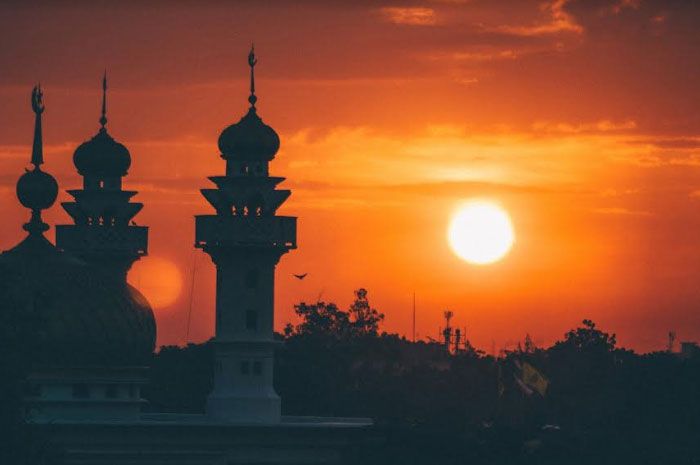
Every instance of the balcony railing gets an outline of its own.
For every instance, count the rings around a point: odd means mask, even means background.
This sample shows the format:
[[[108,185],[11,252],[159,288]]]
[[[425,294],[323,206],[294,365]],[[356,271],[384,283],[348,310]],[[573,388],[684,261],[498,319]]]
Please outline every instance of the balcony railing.
[[[58,225],[56,229],[56,242],[59,247],[71,251],[121,253],[119,252],[142,254],[146,253],[148,242],[148,227],[142,226],[115,227],[109,226],[92,226]]]
[[[222,246],[234,246],[247,245],[258,246],[265,245],[288,248],[296,248],[296,217],[272,216],[268,217],[244,216],[230,216],[202,215],[196,217],[196,246],[200,247],[217,245]]]

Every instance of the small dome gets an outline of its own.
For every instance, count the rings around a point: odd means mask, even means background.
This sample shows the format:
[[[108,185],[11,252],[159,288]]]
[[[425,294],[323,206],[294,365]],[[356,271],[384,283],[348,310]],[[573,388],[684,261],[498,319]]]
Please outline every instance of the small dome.
[[[57,197],[58,191],[58,186],[56,180],[49,174],[42,171],[36,167],[33,171],[28,171],[21,176],[17,182],[16,189],[17,196],[23,206],[29,209],[36,210],[41,210],[46,209],[53,205]]]
[[[36,351],[32,358],[33,363],[45,365],[140,365],[147,362],[155,347],[156,327],[153,311],[145,298],[132,286],[103,279],[91,266],[67,253],[57,249],[42,236],[29,236],[15,248],[0,255],[0,297],[5,315],[20,323],[28,325],[27,335]]]
[[[129,152],[125,146],[112,138],[103,127],[92,139],[80,145],[76,150],[73,156],[73,161],[80,175],[85,176],[112,177],[120,177],[126,175],[131,163],[131,157]]]
[[[218,139],[218,145],[224,160],[235,159],[255,161],[271,161],[279,149],[280,143],[279,136],[271,127],[263,123],[262,119],[257,114],[255,108],[251,107],[248,112],[239,122],[224,129]]]

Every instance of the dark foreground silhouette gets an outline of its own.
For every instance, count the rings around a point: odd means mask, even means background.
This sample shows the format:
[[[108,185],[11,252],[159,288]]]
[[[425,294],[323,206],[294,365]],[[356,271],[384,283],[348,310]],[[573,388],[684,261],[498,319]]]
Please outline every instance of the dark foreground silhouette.
[[[522,348],[497,359],[471,347],[457,353],[448,353],[441,343],[411,342],[399,336],[378,331],[384,316],[369,306],[366,291],[358,290],[353,306],[345,312],[332,303],[300,304],[295,307],[301,323],[288,327],[278,337],[286,342],[276,356],[276,389],[282,397],[285,415],[364,416],[374,418],[382,441],[374,451],[358,451],[364,463],[441,464],[573,464],[625,464],[700,463],[700,357],[661,352],[641,355],[616,346],[615,336],[605,333],[589,321],[566,333],[563,339],[546,349],[535,347],[528,336]],[[164,346],[155,357],[148,395],[153,410],[201,412],[210,387],[212,351],[209,343],[181,348]],[[542,380],[524,380],[523,365],[535,370]]]
[[[370,307],[365,290],[358,290],[354,304],[345,312],[332,303],[300,304],[294,307],[301,321],[277,336],[285,342],[276,359],[276,388],[283,400],[284,415],[365,416],[376,420],[376,446],[354,452],[355,462],[385,464],[693,464],[700,463],[700,357],[661,352],[641,355],[616,346],[615,336],[606,333],[587,320],[549,348],[536,348],[528,336],[522,348],[496,359],[470,347],[456,353],[448,353],[442,343],[411,342],[394,334],[379,333],[383,315]],[[150,387],[144,392],[153,411],[202,412],[212,383],[213,353],[210,342],[183,347],[165,346],[153,357]],[[4,435],[15,443],[14,456],[25,458],[6,463],[60,463],[60,458],[38,459],[21,447],[39,451],[42,440],[17,427],[16,392],[3,383],[3,426],[15,425]],[[8,358],[5,344],[2,351],[14,377],[21,377],[21,362],[13,350]]]

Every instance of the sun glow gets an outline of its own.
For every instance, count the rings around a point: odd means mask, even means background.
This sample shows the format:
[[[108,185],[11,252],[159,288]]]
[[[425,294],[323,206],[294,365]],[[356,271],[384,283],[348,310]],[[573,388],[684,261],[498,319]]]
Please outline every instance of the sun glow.
[[[481,265],[491,264],[503,258],[511,249],[515,241],[514,232],[510,218],[506,211],[496,204],[484,201],[472,201],[459,208],[450,223],[448,230],[448,241],[454,253],[462,259],[472,264]]]
[[[176,302],[182,290],[182,276],[176,264],[169,260],[162,258],[153,256],[144,258],[135,263],[129,274],[129,282],[145,295],[152,306],[157,309],[169,306]]]

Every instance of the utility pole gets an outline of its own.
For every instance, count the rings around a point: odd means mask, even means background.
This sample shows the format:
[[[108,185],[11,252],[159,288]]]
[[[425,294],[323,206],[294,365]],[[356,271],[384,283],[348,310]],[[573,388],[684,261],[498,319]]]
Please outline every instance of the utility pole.
[[[447,310],[443,313],[446,321],[446,326],[443,332],[444,342],[445,348],[448,353],[450,352],[450,346],[452,333],[452,329],[450,326],[450,320],[454,315],[452,311]]]
[[[414,344],[416,341],[416,297],[415,292],[414,290],[413,297],[413,304],[412,325],[412,340]]]

